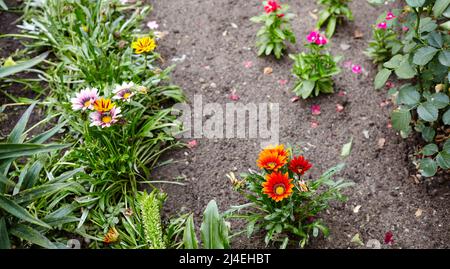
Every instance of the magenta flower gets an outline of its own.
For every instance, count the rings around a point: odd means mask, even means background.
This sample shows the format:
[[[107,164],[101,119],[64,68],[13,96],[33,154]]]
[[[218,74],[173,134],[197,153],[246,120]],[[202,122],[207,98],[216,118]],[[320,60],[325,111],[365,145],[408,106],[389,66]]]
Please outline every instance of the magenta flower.
[[[325,36],[324,36],[320,34],[319,34],[316,41],[314,42],[318,45],[325,45],[329,42],[328,41]]]
[[[113,124],[116,123],[121,116],[120,114],[121,110],[122,109],[114,107],[108,112],[100,112],[96,111],[91,113],[89,117],[90,117],[91,122],[90,126],[99,126],[102,128],[109,127]]]
[[[402,26],[402,31],[406,32],[410,30],[409,29],[407,26]]]
[[[312,115],[320,115],[321,113],[321,109],[320,105],[312,105],[311,107],[311,111]]]
[[[389,11],[386,16],[386,20],[391,20],[397,17],[393,14],[393,13]]]
[[[386,244],[390,244],[394,243],[393,235],[392,231],[388,231],[385,235],[384,242]]]
[[[309,33],[307,37],[307,41],[310,43],[312,43],[316,42],[316,41],[320,35],[318,32],[314,31],[313,31]]]
[[[379,29],[387,29],[387,24],[385,21],[380,23],[377,25],[378,30]]]
[[[98,89],[94,88],[87,88],[82,90],[78,93],[76,93],[76,97],[72,98],[71,97],[72,109],[76,111],[78,110],[82,110],[84,111],[88,109],[92,110],[93,108],[93,103],[99,98],[98,93]]]
[[[116,99],[123,100],[129,102],[131,101],[131,97],[135,94],[134,93],[131,89],[135,86],[133,82],[127,83],[123,82],[122,85],[116,85],[116,87],[113,92],[116,95],[111,99]]]
[[[352,72],[356,74],[360,74],[362,71],[362,67],[359,65],[356,64],[352,65]]]

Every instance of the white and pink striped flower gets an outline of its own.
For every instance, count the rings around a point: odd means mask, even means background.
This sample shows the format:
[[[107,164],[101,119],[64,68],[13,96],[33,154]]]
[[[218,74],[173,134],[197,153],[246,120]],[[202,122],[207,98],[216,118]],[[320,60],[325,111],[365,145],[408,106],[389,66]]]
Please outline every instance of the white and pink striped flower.
[[[135,86],[133,82],[127,83],[123,82],[122,85],[117,85],[113,92],[115,94],[113,98],[112,99],[124,100],[125,101],[129,102],[131,101],[131,97],[135,94],[133,90],[134,85]]]
[[[88,109],[91,110],[93,109],[93,105],[95,101],[99,98],[98,93],[98,89],[94,88],[88,88],[81,90],[78,94],[77,92],[75,98],[71,98],[72,108],[74,111],[80,110],[84,111]]]
[[[102,128],[109,127],[113,124],[116,123],[121,116],[120,114],[121,110],[119,107],[114,107],[108,112],[100,112],[96,111],[91,113],[89,117],[90,117],[91,122],[90,126],[98,126]]]

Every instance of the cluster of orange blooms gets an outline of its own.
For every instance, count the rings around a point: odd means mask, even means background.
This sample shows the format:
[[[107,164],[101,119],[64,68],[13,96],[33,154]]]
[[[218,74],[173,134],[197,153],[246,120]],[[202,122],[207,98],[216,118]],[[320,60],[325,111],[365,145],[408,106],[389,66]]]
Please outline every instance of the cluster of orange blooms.
[[[267,195],[272,199],[277,202],[281,201],[286,198],[292,195],[294,186],[293,179],[289,178],[288,170],[298,175],[299,177],[298,186],[300,191],[308,191],[306,183],[299,178],[313,166],[302,156],[297,156],[289,160],[289,153],[284,147],[284,145],[276,145],[278,146],[266,148],[260,152],[259,157],[257,161],[257,165],[260,169],[264,169],[267,173],[265,182],[262,183],[263,189],[263,193]]]

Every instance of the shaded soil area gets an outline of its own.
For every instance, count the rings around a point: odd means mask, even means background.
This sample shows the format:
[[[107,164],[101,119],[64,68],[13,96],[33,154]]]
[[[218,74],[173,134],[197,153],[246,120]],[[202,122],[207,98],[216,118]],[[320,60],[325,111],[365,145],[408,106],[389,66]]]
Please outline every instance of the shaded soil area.
[[[311,241],[310,248],[361,248],[350,240],[358,232],[365,244],[370,238],[380,241],[383,248],[448,248],[450,241],[450,218],[447,202],[450,192],[446,178],[414,181],[411,176],[416,174],[416,170],[411,166],[410,157],[415,151],[415,141],[401,139],[396,132],[388,127],[392,105],[382,106],[386,98],[386,90],[374,91],[372,82],[377,70],[362,53],[371,37],[371,25],[380,13],[392,7],[374,8],[362,0],[356,0],[350,3],[356,20],[339,27],[332,40],[331,52],[336,55],[343,55],[346,61],[361,64],[365,70],[364,74],[357,76],[346,67],[335,79],[336,92],[340,90],[348,92],[344,98],[335,94],[293,103],[289,100],[294,96],[290,89],[295,83],[290,71],[292,62],[287,56],[278,61],[271,57],[257,57],[254,42],[259,25],[250,22],[249,18],[264,11],[260,0],[239,1],[235,0],[193,0],[188,3],[182,0],[154,1],[154,11],[148,19],[158,21],[161,30],[170,32],[160,44],[159,51],[169,64],[178,64],[172,80],[184,89],[191,101],[196,93],[202,95],[203,103],[217,103],[221,106],[230,101],[229,94],[235,89],[242,103],[278,103],[280,107],[280,142],[300,147],[314,165],[311,174],[316,177],[335,164],[345,161],[347,165],[341,176],[356,183],[354,187],[344,191],[349,198],[347,204],[335,204],[321,216],[332,230],[329,238],[318,238]],[[165,213],[172,215],[182,210],[195,212],[198,225],[202,212],[210,199],[216,199],[220,208],[225,211],[230,206],[246,202],[233,191],[225,174],[231,171],[237,173],[256,168],[255,160],[260,149],[260,139],[211,139],[199,138],[197,147],[172,152],[163,158],[176,160],[171,164],[157,169],[154,179],[181,180],[186,186],[167,185],[161,186],[169,195]],[[291,11],[297,15],[292,24],[299,42],[294,46],[290,46],[288,53],[295,53],[303,50],[304,37],[314,28],[315,20],[310,14],[319,8],[314,1],[290,1]],[[264,247],[263,239],[235,238],[232,246],[236,248]],[[351,155],[345,159],[340,158],[341,146],[347,142],[353,137],[353,147]],[[395,238],[392,245],[384,245],[384,235],[391,230]],[[312,116],[310,109],[312,104],[320,104],[322,112],[319,116]],[[336,113],[336,104],[345,104],[344,112]],[[274,73],[267,75],[263,74],[264,67],[271,67]],[[234,232],[245,227],[240,223],[233,223]],[[358,39],[353,38],[356,29],[364,36]],[[379,139],[385,139],[384,147],[379,148]],[[311,121],[317,121],[319,127],[311,128]],[[253,63],[249,69],[243,65],[248,61]],[[356,206],[361,206],[357,214],[353,212]],[[288,80],[285,85],[279,80]]]

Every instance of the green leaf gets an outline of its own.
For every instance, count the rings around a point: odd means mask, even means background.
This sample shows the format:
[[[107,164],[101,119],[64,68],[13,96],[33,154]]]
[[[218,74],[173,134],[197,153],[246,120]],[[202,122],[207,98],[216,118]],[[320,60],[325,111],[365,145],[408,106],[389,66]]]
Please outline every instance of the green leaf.
[[[450,109],[448,109],[443,115],[442,119],[444,124],[446,125],[450,125]]]
[[[399,91],[397,102],[399,104],[416,105],[420,100],[421,96],[419,92],[418,93],[417,88],[416,86],[408,85],[404,85]]]
[[[281,39],[284,40],[286,37],[282,31],[281,29],[277,28],[276,29],[275,27],[274,32],[276,35],[277,36]]]
[[[47,224],[40,220],[33,217],[30,213],[13,201],[12,201],[4,196],[4,195],[0,194],[0,208],[1,208],[12,215],[22,220],[29,222],[33,224],[39,225],[46,228],[51,229],[51,227]]]
[[[422,136],[425,141],[429,142],[433,141],[433,140],[435,136],[435,130],[432,128],[428,126],[426,127],[424,127],[421,132],[422,134]]]
[[[326,36],[329,38],[331,38],[333,35],[335,31],[337,22],[337,17],[333,16],[329,19],[326,30]]]
[[[439,166],[443,169],[450,169],[450,153],[443,151],[436,156],[436,161]],[[449,139],[448,141],[450,141]]]
[[[317,23],[317,28],[321,28],[321,27],[328,19],[331,15],[331,13],[327,10],[322,10],[319,15],[319,17]]]
[[[423,155],[427,156],[431,156],[435,154],[439,151],[438,146],[436,144],[430,143],[432,144],[427,144],[427,145],[423,147],[422,151],[421,151]]]
[[[406,0],[407,4],[412,7],[421,7],[425,4],[426,0]]]
[[[450,155],[450,139],[447,139],[445,143],[444,142],[443,151],[449,153]]]
[[[428,177],[434,176],[436,174],[437,170],[437,165],[435,161],[433,159],[429,158],[423,158],[425,159],[421,159],[419,165],[419,170],[423,176]]]
[[[8,230],[6,224],[5,217],[1,217],[0,220],[0,249],[10,249],[11,247],[11,246],[8,234]]]
[[[193,215],[191,214],[186,221],[186,225],[184,229],[183,238],[183,242],[185,250],[186,249],[198,249],[198,241],[196,237],[195,231],[195,227],[193,219]]]
[[[15,126],[8,137],[7,142],[12,143],[20,143],[24,140],[21,137],[24,132],[30,116],[37,102],[33,102],[22,115],[18,122],[17,122]]]
[[[449,106],[449,97],[445,94],[441,92],[437,92],[439,93],[435,93],[431,96],[430,100],[436,108],[440,109],[447,108],[445,107]]]
[[[384,87],[392,72],[391,70],[385,68],[378,72],[378,73],[375,78],[375,90],[380,89],[383,87]]]
[[[27,139],[27,143],[34,144],[40,144],[45,142],[50,138],[57,133],[65,126],[67,122],[63,122],[55,126],[49,130],[42,133],[28,140]]]
[[[216,202],[212,199],[208,204],[206,209],[205,209],[203,221],[200,230],[204,249],[224,249],[229,247],[228,229],[223,219],[220,215]]]
[[[349,156],[351,151],[352,145],[352,139],[353,141],[352,137],[349,142],[343,145],[341,152],[341,157],[345,157]]]
[[[441,51],[439,54],[438,59],[441,64],[445,66],[450,67],[450,51],[446,50],[445,51]]]
[[[390,60],[384,63],[383,66],[390,69],[395,69],[399,67],[402,62],[404,58],[401,54],[396,54],[398,55],[393,56]]]
[[[429,45],[439,49],[442,48],[443,43],[442,36],[439,32],[434,31],[428,35],[427,40]]]
[[[410,64],[408,57],[404,57],[398,68],[395,69],[395,74],[401,79],[410,79],[415,77],[417,73],[416,69]]]
[[[59,191],[65,190],[68,187],[74,184],[74,182],[68,182],[66,183],[56,183],[46,184],[42,185],[19,192],[17,195],[13,196],[14,202],[19,203],[17,204],[27,203],[37,199],[45,196],[49,196]]]
[[[270,55],[273,49],[274,49],[274,45],[275,44],[271,43],[267,45],[265,50],[265,54],[266,56]]]
[[[411,114],[409,110],[405,109],[398,109],[393,111],[391,115],[392,125],[394,129],[402,131],[407,131],[405,130],[409,129],[409,125],[411,120]]]
[[[430,46],[426,46],[419,49],[418,49],[414,55],[413,59],[413,63],[419,65],[423,66],[427,64],[427,63],[431,61],[438,51],[439,50],[435,48]]]
[[[30,242],[36,245],[38,245],[44,248],[51,249],[57,249],[57,247],[46,237],[36,230],[26,225],[20,224],[15,227],[11,229],[10,228],[10,233],[15,236],[22,239]]]
[[[302,86],[299,91],[299,95],[304,99],[308,98],[311,94],[315,86],[315,82],[314,81],[306,80],[304,82],[303,80]]]
[[[434,5],[432,10],[433,12],[434,17],[436,17],[436,18],[442,15],[442,14],[446,9],[449,5],[450,4],[450,0],[436,0],[436,3]]]
[[[2,174],[4,173],[0,173],[0,183],[10,186],[14,186],[16,184],[15,182],[10,180],[4,175]]]
[[[14,158],[32,155],[40,153],[49,152],[59,150],[67,147],[71,145],[69,145],[47,144],[49,145],[37,144],[0,144],[0,160],[3,159]]]
[[[4,10],[8,10],[8,8],[6,4],[5,4],[3,0],[0,0],[0,7],[4,9]]]
[[[6,67],[0,67],[0,78],[2,78],[16,73],[21,72],[34,66],[38,64],[44,60],[49,54],[49,52],[46,52],[30,60],[18,63],[18,64]]]
[[[433,122],[437,120],[438,116],[438,110],[435,105],[431,102],[426,102],[421,104],[420,104],[418,108],[417,109],[418,114],[420,118],[428,122]]]

